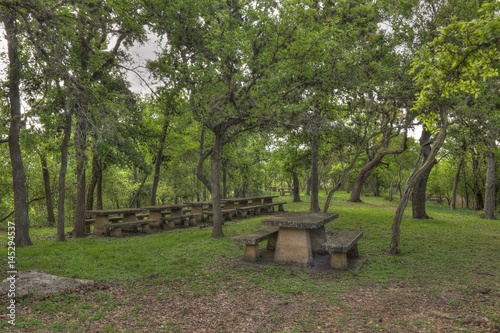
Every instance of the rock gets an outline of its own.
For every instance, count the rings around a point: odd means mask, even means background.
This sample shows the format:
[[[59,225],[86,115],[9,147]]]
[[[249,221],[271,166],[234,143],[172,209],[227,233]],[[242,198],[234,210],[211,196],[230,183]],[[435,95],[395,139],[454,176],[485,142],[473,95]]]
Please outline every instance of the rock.
[[[41,295],[43,296],[57,293],[61,293],[73,291],[84,286],[92,286],[96,283],[91,280],[75,279],[51,275],[38,270],[30,270],[17,273],[15,281],[8,277],[0,283],[0,292],[4,295],[14,290],[16,297],[23,296],[28,294]]]

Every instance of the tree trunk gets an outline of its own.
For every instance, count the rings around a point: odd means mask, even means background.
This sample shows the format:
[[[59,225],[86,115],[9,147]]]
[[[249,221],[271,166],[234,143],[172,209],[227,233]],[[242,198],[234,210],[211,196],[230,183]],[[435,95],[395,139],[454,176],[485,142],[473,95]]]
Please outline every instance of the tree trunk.
[[[64,136],[60,146],[61,161],[60,166],[58,186],[58,190],[59,194],[57,204],[58,215],[57,222],[57,235],[56,237],[58,241],[65,241],[65,208],[66,186],[65,182],[66,178],[68,159],[68,148],[71,135],[72,120],[72,116],[66,104],[66,99],[63,103],[63,107],[65,114]]]
[[[319,172],[318,168],[319,150],[319,139],[317,133],[312,133],[311,144],[311,153],[312,157],[311,172],[311,195],[310,212],[320,212],[319,203]]]
[[[420,158],[413,171],[407,181],[393,220],[392,229],[392,235],[390,247],[390,252],[393,254],[400,254],[400,227],[403,217],[404,212],[414,187],[423,173],[424,173],[431,169],[433,165],[434,159],[444,143],[447,133],[448,117],[447,112],[441,111],[440,117],[441,123],[440,131],[431,147],[428,158],[425,162]]]
[[[96,209],[102,210],[103,208],[103,177],[104,167],[102,162],[99,158],[99,166],[97,175],[96,196]]]
[[[22,121],[20,91],[21,65],[19,58],[19,50],[16,21],[15,14],[4,12],[1,18],[4,24],[7,43],[9,63],[8,68],[8,84],[10,108],[9,149],[12,170],[13,184],[14,200],[15,246],[20,247],[32,245],[29,232],[28,195],[26,185],[26,180],[20,144],[20,133]]]
[[[328,212],[334,194],[337,190],[341,188],[342,184],[342,182],[338,182],[333,188],[329,190],[325,203],[323,211],[326,212]]]
[[[300,191],[300,186],[297,172],[293,172],[293,193],[294,197],[293,202],[301,202]]]
[[[215,138],[214,145],[211,156],[211,189],[213,209],[213,226],[212,237],[216,238],[224,236],[223,229],[223,223],[221,207],[220,177],[220,170],[223,146],[223,133],[215,132]]]
[[[429,177],[432,170],[432,168],[422,174],[421,179],[418,180],[414,187],[413,191],[411,195],[412,205],[412,219],[432,219],[426,212],[426,190]],[[432,165],[434,165],[438,162],[436,162]]]
[[[483,217],[487,219],[494,220],[495,216],[496,196],[495,198],[496,190],[495,174],[496,168],[496,161],[494,151],[496,148],[495,140],[490,140],[489,145],[492,151],[488,153],[487,158],[487,167],[486,182],[485,191],[484,210]]]
[[[76,161],[76,170],[77,186],[76,193],[75,212],[74,227],[72,234],[76,237],[84,237],[86,234],[85,224],[86,192],[86,168],[87,158],[86,153],[87,123],[86,116],[85,116],[87,108],[85,106],[86,104],[81,97],[79,105],[82,109],[76,110],[76,124],[74,136]]]
[[[356,178],[351,189],[351,194],[348,200],[350,202],[362,202],[361,197],[360,199],[363,186],[366,180],[374,169],[375,167],[382,158],[381,155],[376,161],[374,160],[371,161],[361,169]]]
[[[160,139],[159,146],[155,160],[155,165],[153,181],[150,198],[150,205],[156,205],[157,192],[160,176],[161,167],[163,160],[163,151],[166,140],[169,125],[169,121],[166,119],[162,127],[162,131]]]
[[[222,164],[222,198],[226,198],[228,197],[227,182],[227,161],[224,161]],[[236,194],[236,191],[235,192]]]
[[[307,178],[306,185],[306,190],[305,194],[306,196],[310,196],[311,194],[311,184],[312,178],[310,174]]]
[[[426,212],[426,190],[428,181],[432,168],[437,162],[435,159],[431,161],[431,168],[422,173],[420,177],[414,187],[411,195],[412,203],[412,217],[415,219],[430,219]],[[431,149],[430,144],[431,134],[424,125],[420,139],[420,158],[424,164],[429,157],[429,154]]]
[[[50,180],[50,175],[46,158],[43,154],[40,154],[41,163],[45,194],[47,213],[48,224],[51,228],[55,226],[56,220],[54,213],[54,208],[52,198],[52,194]]]
[[[99,171],[101,163],[100,162],[97,150],[95,149],[93,150],[92,163],[91,178],[88,187],[87,192],[86,205],[86,209],[88,210],[92,210],[94,206],[94,194],[98,183],[100,171]]]
[[[200,144],[199,158],[198,163],[197,173],[197,177],[210,192],[212,188],[212,186],[210,182],[206,177],[203,172],[203,165],[205,160],[213,153],[211,150],[207,151],[204,151],[204,148],[205,128],[203,128],[201,133]],[[204,197],[206,197],[206,194],[204,194]]]
[[[482,191],[480,183],[480,179],[482,178],[481,167],[478,154],[474,154],[472,162],[472,174],[473,178],[472,182],[472,186],[471,186],[474,197],[474,209],[477,211],[483,210],[484,206],[484,202],[482,194]]]
[[[456,203],[457,191],[460,178],[460,174],[464,160],[462,156],[459,160],[454,176],[451,199],[450,206],[452,210],[456,210]]]
[[[349,199],[347,200],[350,202],[361,202],[361,194],[364,183],[371,173],[375,168],[382,160],[386,155],[394,155],[403,153],[406,149],[407,138],[405,133],[403,141],[402,147],[398,149],[391,150],[387,149],[381,152],[367,163],[359,172],[352,187],[352,191]]]
[[[145,173],[144,176],[138,189],[137,189],[133,192],[132,197],[128,206],[136,208],[140,206],[139,201],[139,196],[149,175],[149,174]]]

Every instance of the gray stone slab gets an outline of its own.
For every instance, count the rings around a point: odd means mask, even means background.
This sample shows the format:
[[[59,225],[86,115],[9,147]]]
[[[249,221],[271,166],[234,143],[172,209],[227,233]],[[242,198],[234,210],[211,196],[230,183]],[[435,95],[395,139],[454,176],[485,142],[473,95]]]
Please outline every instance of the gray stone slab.
[[[327,223],[337,218],[339,214],[325,213],[321,212],[317,213],[305,212],[290,212],[263,219],[263,224],[271,226],[292,228],[311,229],[316,229],[323,226]]]

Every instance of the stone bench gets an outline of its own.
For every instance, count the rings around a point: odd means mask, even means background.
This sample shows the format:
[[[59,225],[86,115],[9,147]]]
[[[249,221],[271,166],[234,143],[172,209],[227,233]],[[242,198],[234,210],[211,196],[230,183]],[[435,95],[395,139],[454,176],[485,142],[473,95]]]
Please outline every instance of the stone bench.
[[[265,203],[264,206],[268,213],[270,213],[274,211],[275,209],[274,207],[276,206],[278,211],[282,212],[286,211],[284,209],[284,205],[288,203],[286,202],[277,202],[273,203]]]
[[[124,222],[110,223],[108,226],[110,233],[115,237],[121,237],[122,235],[122,228],[131,227],[141,227],[141,231],[145,233],[150,233],[151,231],[150,226],[149,228],[149,223],[153,223],[157,221],[153,219],[142,219],[144,220],[130,221]]]
[[[250,206],[238,207],[237,208],[236,210],[239,217],[245,217],[251,215],[259,215],[264,206],[262,205],[254,205]]]
[[[347,257],[359,257],[359,254],[357,246],[357,242],[363,235],[363,231],[355,230],[345,230],[335,235],[324,244],[323,245],[323,249],[329,253],[329,259],[330,267],[336,269],[342,270],[346,270],[348,266]]]
[[[244,261],[250,261],[255,262],[260,260],[259,246],[259,242],[267,240],[267,250],[274,251],[276,247],[276,243],[278,235],[279,227],[268,227],[266,228],[260,229],[236,238],[235,237],[235,241],[239,244],[245,244]]]
[[[282,196],[286,196],[284,195],[288,194],[292,195],[293,193],[293,189],[278,189],[278,191],[281,197]]]
[[[196,218],[202,215],[203,214],[195,213],[189,213],[187,214],[164,217],[161,220],[161,224],[165,223],[166,224],[166,228],[170,229],[175,228],[176,223],[179,224],[184,224],[184,226],[193,226],[197,225],[197,223]]]
[[[226,221],[231,221],[234,215],[236,214],[237,210],[235,209],[223,209],[221,210],[223,218]],[[208,211],[204,213],[207,214],[209,223],[213,223],[213,211]]]

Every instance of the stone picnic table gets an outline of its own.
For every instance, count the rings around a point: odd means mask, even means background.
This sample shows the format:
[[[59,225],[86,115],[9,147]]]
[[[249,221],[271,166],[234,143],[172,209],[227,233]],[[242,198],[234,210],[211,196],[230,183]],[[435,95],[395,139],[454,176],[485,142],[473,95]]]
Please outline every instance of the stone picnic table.
[[[166,204],[147,206],[141,207],[148,210],[150,219],[154,219],[158,221],[159,226],[164,226],[164,221],[167,228],[175,228],[175,221],[182,221],[191,217],[191,214],[186,214],[185,211],[186,210],[190,211],[191,205],[184,203],[180,204]]]
[[[189,205],[185,204],[165,204],[161,205],[146,206],[142,207],[142,208],[149,211],[149,218],[159,220],[167,214],[169,214],[172,216],[181,216],[183,213],[183,209],[187,207],[189,207]]]
[[[262,221],[263,225],[279,227],[274,256],[275,262],[282,263],[289,263],[304,266],[310,266],[313,262],[313,252],[321,252],[323,245],[327,240],[325,229],[325,224],[332,221],[338,217],[338,214],[326,213],[320,212],[316,213],[306,212],[289,212],[267,218]]]
[[[102,235],[110,233],[108,227],[114,220],[109,219],[114,216],[124,216],[120,219],[124,222],[135,222],[137,219],[136,214],[144,211],[144,209],[138,208],[125,208],[123,209],[113,209],[91,210],[87,210],[85,214],[91,214],[95,216],[94,234]]]
[[[204,218],[204,217],[207,213],[212,211],[213,204],[212,201],[195,201],[191,202],[184,202],[184,204],[189,205],[191,208],[193,213],[197,214],[196,216],[196,220],[199,224],[199,222],[203,222]]]

